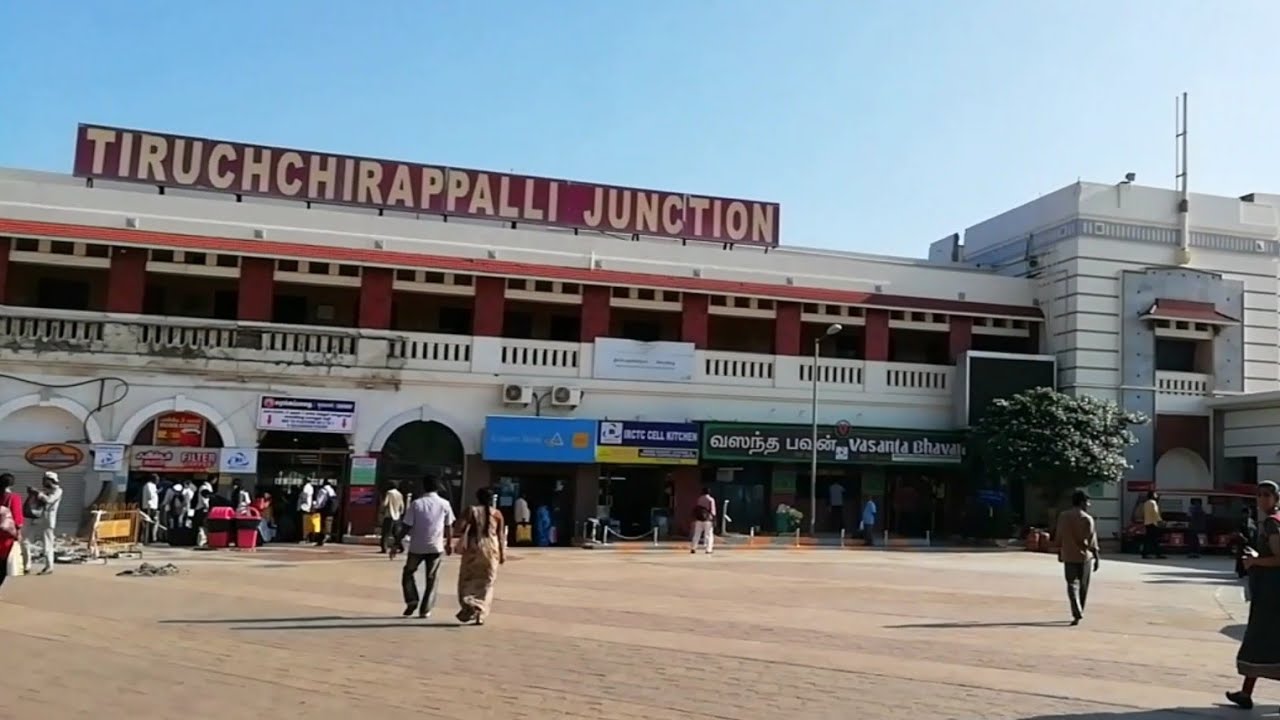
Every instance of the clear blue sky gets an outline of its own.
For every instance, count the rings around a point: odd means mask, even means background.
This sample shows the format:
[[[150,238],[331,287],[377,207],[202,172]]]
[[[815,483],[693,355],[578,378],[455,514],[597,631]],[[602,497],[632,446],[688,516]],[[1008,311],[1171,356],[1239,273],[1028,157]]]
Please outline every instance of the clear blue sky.
[[[191,2],[132,0],[125,2],[0,2],[0,165],[70,172],[75,123],[92,122],[330,151],[781,202],[784,244],[920,256],[931,241],[1079,178],[1112,181],[1133,170],[1145,184],[1172,184],[1174,95],[1192,92],[1193,189],[1206,192],[1280,191],[1280,2],[1261,0],[1088,0],[1064,3],[1048,0],[543,0],[323,2],[298,0]]]

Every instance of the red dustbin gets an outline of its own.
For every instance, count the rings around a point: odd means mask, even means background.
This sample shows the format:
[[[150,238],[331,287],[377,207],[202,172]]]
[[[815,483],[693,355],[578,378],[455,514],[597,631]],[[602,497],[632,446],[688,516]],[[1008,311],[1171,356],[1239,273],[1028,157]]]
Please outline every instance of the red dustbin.
[[[235,514],[234,520],[236,545],[239,550],[251,550],[256,549],[261,516],[258,510],[250,507],[242,509]]]
[[[226,506],[221,506],[210,509],[206,522],[206,535],[208,548],[220,549],[229,547],[234,517],[234,509]]]

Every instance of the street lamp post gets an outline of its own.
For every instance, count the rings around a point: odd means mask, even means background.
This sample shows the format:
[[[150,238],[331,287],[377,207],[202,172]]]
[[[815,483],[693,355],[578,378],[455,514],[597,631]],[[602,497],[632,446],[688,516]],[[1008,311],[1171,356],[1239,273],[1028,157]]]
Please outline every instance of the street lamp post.
[[[842,324],[832,324],[826,328],[824,333],[814,338],[813,351],[813,363],[811,369],[811,422],[812,426],[811,445],[810,504],[809,535],[816,536],[817,482],[818,458],[818,392],[820,347],[823,339],[840,333],[843,329]]]

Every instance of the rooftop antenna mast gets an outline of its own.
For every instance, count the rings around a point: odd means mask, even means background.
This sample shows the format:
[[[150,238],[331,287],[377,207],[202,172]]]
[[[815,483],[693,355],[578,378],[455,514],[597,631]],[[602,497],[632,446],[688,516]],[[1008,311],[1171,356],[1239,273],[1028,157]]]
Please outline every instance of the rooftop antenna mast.
[[[1177,263],[1182,266],[1191,263],[1191,228],[1189,208],[1188,161],[1188,92],[1183,92],[1180,98],[1175,97],[1175,179],[1180,196],[1178,207],[1180,226],[1180,243],[1177,255]]]

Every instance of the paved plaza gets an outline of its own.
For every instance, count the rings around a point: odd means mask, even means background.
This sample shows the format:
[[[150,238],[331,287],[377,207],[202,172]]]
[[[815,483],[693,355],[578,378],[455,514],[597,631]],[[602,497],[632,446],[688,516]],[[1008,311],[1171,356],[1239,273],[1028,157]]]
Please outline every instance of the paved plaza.
[[[485,627],[458,627],[453,621],[456,560],[446,560],[440,604],[430,621],[400,619],[399,567],[367,548],[304,549],[241,555],[164,550],[146,559],[180,565],[180,576],[148,578],[115,576],[137,562],[62,568],[54,576],[15,578],[0,591],[0,647],[6,691],[0,694],[0,718],[113,718],[181,720],[240,718],[375,719],[584,718],[612,720],[946,718],[1112,718],[1251,717],[1250,713],[1218,707],[1223,690],[1237,685],[1233,661],[1245,607],[1224,559],[1147,564],[1106,560],[1096,579],[1085,625],[1069,628],[1059,566],[1050,556],[1023,553],[900,552],[855,550],[728,550],[709,556],[670,551],[515,550],[500,576],[495,612]],[[1254,716],[1276,714],[1280,687],[1263,684]]]

